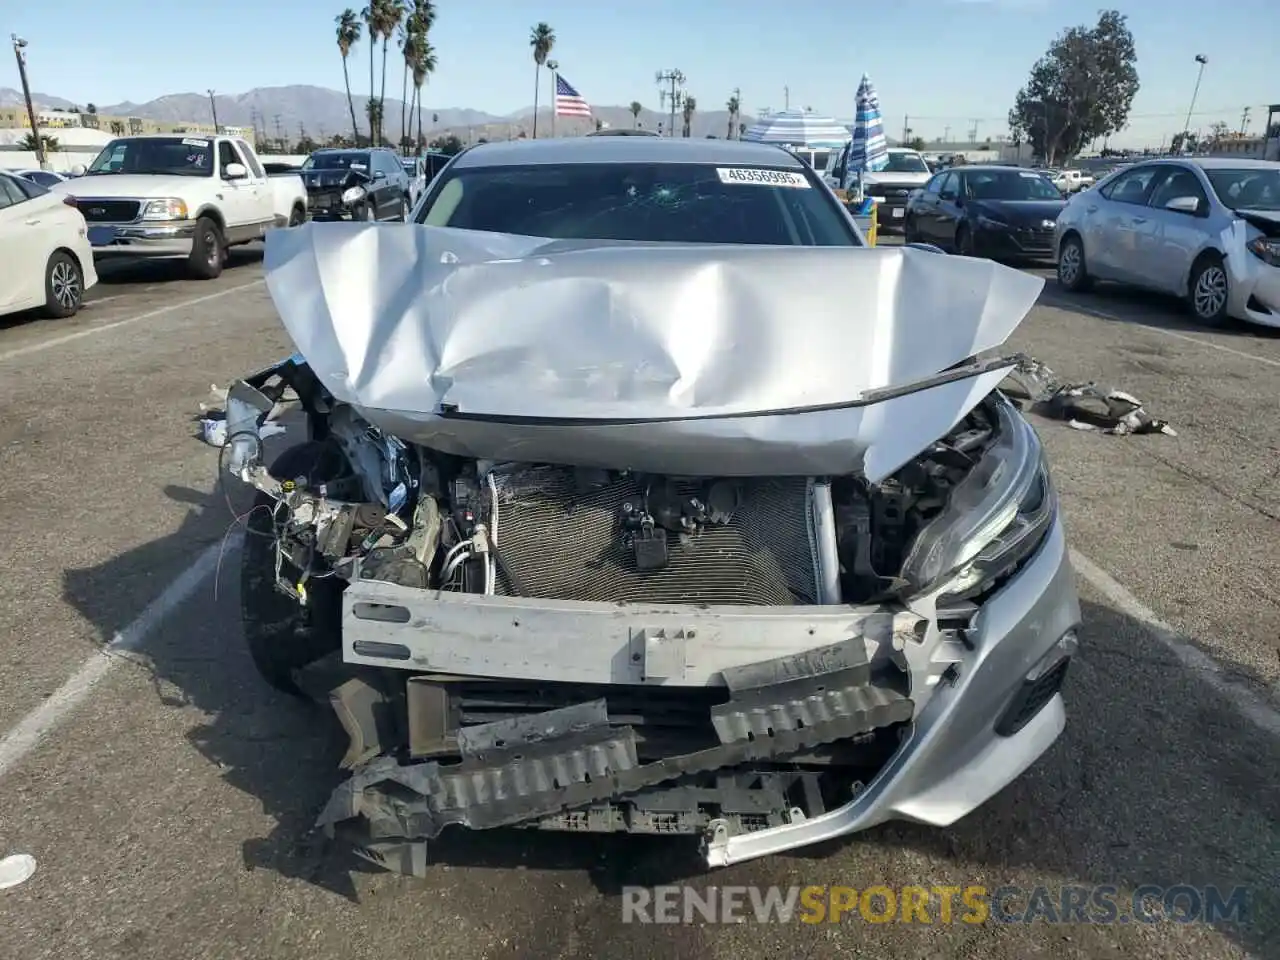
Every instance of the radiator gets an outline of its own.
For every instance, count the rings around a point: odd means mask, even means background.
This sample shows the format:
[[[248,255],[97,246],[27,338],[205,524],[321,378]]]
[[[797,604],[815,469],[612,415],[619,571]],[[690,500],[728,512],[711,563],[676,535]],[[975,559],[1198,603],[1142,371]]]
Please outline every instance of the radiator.
[[[632,551],[624,544],[618,520],[623,502],[638,502],[643,492],[635,478],[626,476],[604,485],[583,490],[572,467],[501,465],[491,473],[497,487],[498,551],[524,593],[536,598],[582,601],[762,605],[813,604],[817,590],[808,481],[803,478],[772,478],[743,481],[741,503],[728,522],[704,526],[699,532],[685,535],[669,534],[669,563],[661,569],[637,571]],[[696,494],[702,489],[700,483],[675,482],[680,494]],[[498,575],[496,592],[505,596],[512,592],[505,576]],[[486,519],[492,529],[492,507],[487,489],[484,496]]]

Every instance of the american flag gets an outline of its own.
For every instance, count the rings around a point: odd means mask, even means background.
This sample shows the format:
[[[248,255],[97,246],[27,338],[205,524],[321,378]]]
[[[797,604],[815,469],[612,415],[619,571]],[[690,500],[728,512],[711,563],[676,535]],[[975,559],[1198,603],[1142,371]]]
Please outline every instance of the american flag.
[[[592,117],[591,108],[586,101],[561,75],[555,74],[555,115],[562,116],[588,118]]]

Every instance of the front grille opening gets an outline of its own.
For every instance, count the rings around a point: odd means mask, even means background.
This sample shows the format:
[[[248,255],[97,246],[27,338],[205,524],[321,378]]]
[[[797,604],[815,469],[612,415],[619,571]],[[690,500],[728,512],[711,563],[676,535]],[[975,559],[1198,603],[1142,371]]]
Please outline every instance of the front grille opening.
[[[1062,687],[1070,661],[1069,657],[1065,657],[1052,668],[1034,681],[1025,682],[996,726],[995,731],[1000,736],[1012,736],[1022,730]]]

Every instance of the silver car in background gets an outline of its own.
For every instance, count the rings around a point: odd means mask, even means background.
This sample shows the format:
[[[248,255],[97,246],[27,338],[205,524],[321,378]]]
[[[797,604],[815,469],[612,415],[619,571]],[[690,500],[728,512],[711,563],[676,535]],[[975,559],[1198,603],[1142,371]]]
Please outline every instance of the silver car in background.
[[[1185,298],[1197,319],[1216,326],[1231,318],[1280,328],[1280,163],[1232,158],[1159,159],[1124,167],[1093,187],[1073,196],[1057,219],[1058,282],[1072,292],[1084,290],[1095,280],[1117,281]]]

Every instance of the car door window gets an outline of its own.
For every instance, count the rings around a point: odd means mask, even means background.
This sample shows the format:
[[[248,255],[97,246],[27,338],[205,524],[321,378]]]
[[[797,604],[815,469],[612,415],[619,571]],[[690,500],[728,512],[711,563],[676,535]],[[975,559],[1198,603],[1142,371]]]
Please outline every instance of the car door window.
[[[28,199],[26,195],[18,184],[12,178],[5,176],[0,176],[0,209],[5,209],[23,202]]]
[[[1197,177],[1192,171],[1177,167],[1170,167],[1166,176],[1159,180],[1151,194],[1149,205],[1154,208],[1162,209],[1170,201],[1176,198],[1191,196],[1197,199],[1199,210],[1207,209],[1208,199]]]
[[[1162,169],[1157,165],[1134,168],[1119,176],[1100,191],[1108,201],[1139,205],[1145,205],[1149,191],[1156,176]]]
[[[255,178],[264,178],[265,174],[263,169],[259,162],[255,153],[250,149],[246,143],[237,140],[236,145],[240,154],[243,156]]]
[[[25,194],[26,198],[33,199],[44,195],[50,193],[49,189],[43,185],[32,180],[26,177],[17,177],[12,182]]]
[[[942,181],[946,178],[946,173],[939,174],[931,178],[926,184],[924,188],[924,193],[928,195],[932,200],[939,193]]]
[[[959,179],[957,174],[953,173],[947,173],[944,177],[942,184],[940,186],[939,193],[942,199],[953,200],[959,195]]]
[[[227,167],[231,164],[242,164],[243,162],[238,153],[230,141],[223,140],[219,142],[218,148],[220,175],[224,180],[227,176]]]

